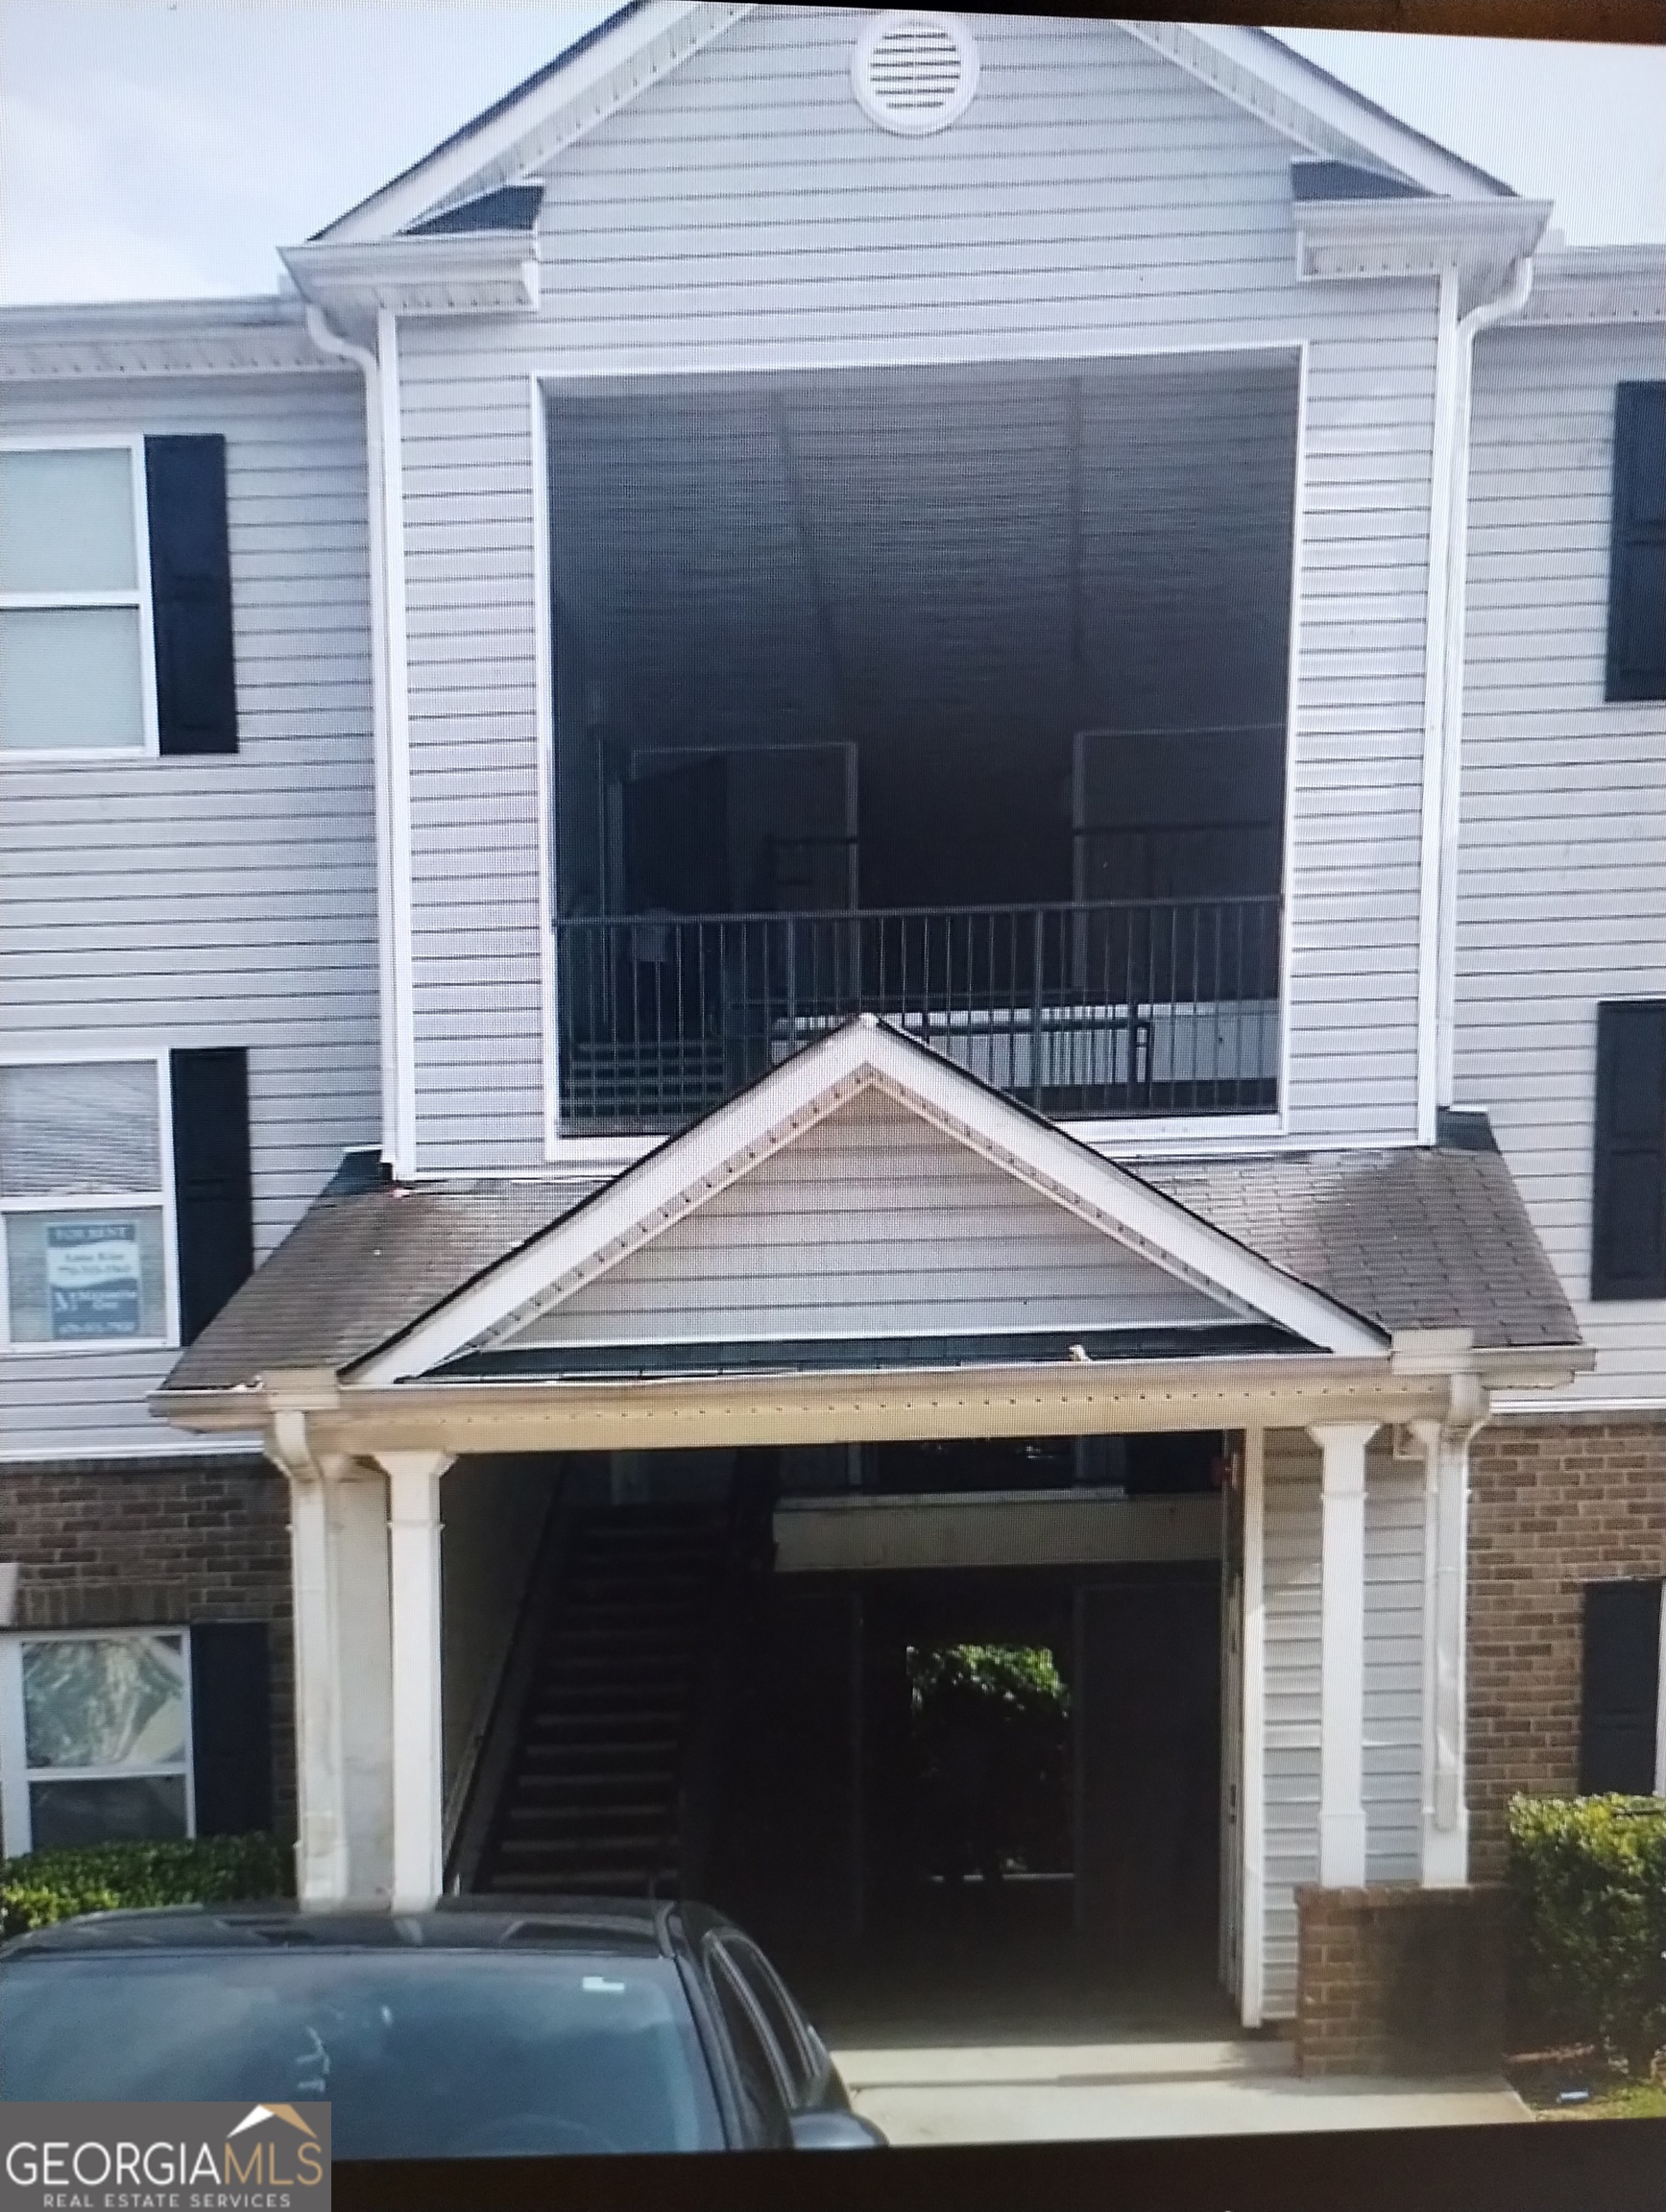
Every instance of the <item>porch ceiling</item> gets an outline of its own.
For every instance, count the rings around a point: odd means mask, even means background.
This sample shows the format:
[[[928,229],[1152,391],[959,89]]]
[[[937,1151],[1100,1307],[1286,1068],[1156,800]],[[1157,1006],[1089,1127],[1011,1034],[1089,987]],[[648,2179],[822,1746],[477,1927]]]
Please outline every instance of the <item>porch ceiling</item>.
[[[1269,722],[1283,717],[1296,399],[1296,358],[1289,352],[662,382],[565,391],[548,403],[555,586],[610,723],[661,743],[795,737],[920,745],[943,728],[964,748],[978,733]]]

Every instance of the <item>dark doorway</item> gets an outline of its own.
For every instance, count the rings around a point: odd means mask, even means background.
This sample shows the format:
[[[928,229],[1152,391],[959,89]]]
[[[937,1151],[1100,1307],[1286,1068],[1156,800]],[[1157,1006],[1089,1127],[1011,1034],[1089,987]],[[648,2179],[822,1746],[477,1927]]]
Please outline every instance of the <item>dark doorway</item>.
[[[866,1916],[876,1935],[930,1923],[972,1936],[1014,1925],[1069,1928],[1074,1832],[1071,1728],[1072,1612],[1068,1585],[1018,1574],[996,1576],[929,1575],[871,1584],[864,1610],[864,1886]]]
[[[1081,1585],[1076,1598],[1076,1923],[1097,1955],[1131,1971],[1214,1960],[1219,1927],[1220,1730],[1219,1585],[1215,1574],[1148,1572]]]
[[[749,1656],[733,1689],[709,1893],[756,1932],[808,1989],[844,2009],[847,2000],[1032,2008],[1172,1986],[1206,1993],[1216,1981],[1219,1865],[1219,1572],[1202,1565],[1086,1570],[1025,1569],[762,1577],[743,1640]]]

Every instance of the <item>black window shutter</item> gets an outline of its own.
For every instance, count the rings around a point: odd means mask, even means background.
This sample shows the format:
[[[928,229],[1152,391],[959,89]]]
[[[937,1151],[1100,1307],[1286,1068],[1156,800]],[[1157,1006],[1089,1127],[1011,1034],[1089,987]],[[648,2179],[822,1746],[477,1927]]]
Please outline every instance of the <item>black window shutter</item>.
[[[1659,1681],[1659,1646],[1662,1586],[1657,1582],[1629,1581],[1590,1585],[1585,1591],[1580,1773],[1580,1793],[1652,1794],[1655,1787]]]
[[[173,1142],[182,1343],[191,1344],[253,1271],[253,1213],[246,1052],[241,1046],[175,1050],[171,1055]]]
[[[1666,700],[1666,383],[1630,383],[1617,386],[1614,431],[1614,465],[1606,697],[1610,701]]]
[[[160,752],[164,755],[218,755],[238,751],[227,517],[225,439],[217,435],[155,437],[146,439],[146,470]]]
[[[267,1623],[242,1621],[193,1623],[190,1631],[193,1771],[197,1833],[203,1837],[269,1830],[272,1819],[271,1695]]]
[[[1611,1002],[1599,1007],[1593,1173],[1591,1293],[1594,1300],[1666,1297],[1666,1001]]]

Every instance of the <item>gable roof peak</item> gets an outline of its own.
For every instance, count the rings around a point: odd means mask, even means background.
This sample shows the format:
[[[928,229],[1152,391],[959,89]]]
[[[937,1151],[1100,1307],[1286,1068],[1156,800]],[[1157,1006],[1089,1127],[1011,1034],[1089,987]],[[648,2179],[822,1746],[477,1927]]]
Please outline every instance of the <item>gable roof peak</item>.
[[[318,232],[308,244],[368,244],[433,223],[463,205],[515,185],[755,12],[744,0],[629,0],[394,179]],[[1128,34],[1243,108],[1313,156],[1382,175],[1388,185],[1461,199],[1510,197],[1509,187],[1388,112],[1265,31],[1245,26],[1105,18],[1102,26]]]

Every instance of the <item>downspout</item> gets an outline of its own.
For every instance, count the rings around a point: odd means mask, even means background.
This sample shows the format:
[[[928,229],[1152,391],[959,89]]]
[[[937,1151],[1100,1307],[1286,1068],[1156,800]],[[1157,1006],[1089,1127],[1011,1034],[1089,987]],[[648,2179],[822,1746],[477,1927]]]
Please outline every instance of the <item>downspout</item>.
[[[1438,793],[1438,850],[1436,945],[1436,1106],[1454,1104],[1456,998],[1457,889],[1467,588],[1466,548],[1474,341],[1477,336],[1522,310],[1531,293],[1534,269],[1531,253],[1514,260],[1502,292],[1471,308],[1456,325],[1456,394],[1450,460],[1448,538],[1444,598]]]
[[[409,839],[398,834],[398,818],[403,805],[408,826],[408,772],[396,774],[398,737],[408,734],[408,717],[396,716],[396,703],[403,703],[402,504],[399,497],[397,380],[392,391],[394,465],[388,466],[389,378],[383,377],[380,354],[349,339],[333,328],[320,306],[308,303],[305,313],[308,337],[320,352],[358,368],[365,389],[368,483],[368,544],[371,585],[373,735],[377,889],[379,1074],[382,1158],[396,1177],[409,1170],[412,1151],[408,1110]],[[390,547],[400,560],[398,625],[393,619]]]

